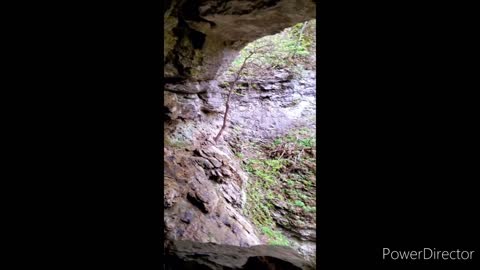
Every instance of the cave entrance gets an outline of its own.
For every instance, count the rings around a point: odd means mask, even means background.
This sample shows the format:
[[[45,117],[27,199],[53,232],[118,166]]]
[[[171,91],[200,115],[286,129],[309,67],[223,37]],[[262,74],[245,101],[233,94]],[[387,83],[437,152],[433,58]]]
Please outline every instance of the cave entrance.
[[[230,128],[223,138],[232,148],[238,160],[243,164],[243,169],[250,175],[247,190],[247,202],[244,209],[247,216],[256,226],[267,244],[292,246],[310,259],[315,254],[316,226],[316,113],[316,20],[311,20],[287,28],[277,34],[263,37],[247,45],[224,73],[218,79],[225,101],[231,91],[229,120]]]
[[[217,78],[222,91],[225,102],[232,100],[230,125],[234,128],[243,130],[243,138],[254,139],[272,139],[277,136],[286,134],[292,128],[315,127],[316,83],[316,19],[294,25],[276,34],[263,37],[250,43],[242,49],[226,71]]]
[[[250,58],[245,62],[245,66],[240,75],[242,78],[259,78],[272,76],[274,70],[284,70],[294,74],[301,78],[303,70],[316,70],[316,19],[303,22],[285,29],[277,34],[265,36],[246,45],[240,52],[223,75],[231,76],[236,74],[247,57]]]

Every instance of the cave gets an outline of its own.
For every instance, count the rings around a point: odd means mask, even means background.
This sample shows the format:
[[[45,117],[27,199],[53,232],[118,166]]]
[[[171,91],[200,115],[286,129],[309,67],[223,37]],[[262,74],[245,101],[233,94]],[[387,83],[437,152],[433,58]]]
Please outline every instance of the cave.
[[[315,84],[306,87],[304,82],[292,83],[292,75],[280,70],[273,73],[272,78],[251,82],[244,81],[232,82],[227,75],[233,61],[253,42],[267,36],[278,34],[290,27],[313,20],[316,16],[316,3],[310,0],[287,1],[283,0],[222,1],[218,0],[193,1],[189,0],[165,1],[164,10],[164,132],[165,136],[164,159],[164,240],[165,254],[171,263],[166,265],[166,269],[315,269],[315,262],[304,258],[291,248],[266,244],[259,236],[259,229],[244,211],[250,200],[247,191],[249,175],[245,167],[253,159],[239,158],[245,148],[242,144],[259,138],[273,140],[277,136],[271,130],[292,128],[281,121],[293,116],[300,120],[306,117],[299,111],[289,112],[283,116],[269,114],[270,109],[264,109],[265,105],[275,103],[280,110],[289,110],[293,107],[315,99]],[[229,131],[222,135],[218,141],[214,140],[221,125],[225,109],[225,93],[233,82],[239,86],[239,94],[232,99],[236,112],[229,121]],[[295,89],[295,87],[309,88],[309,93],[293,98],[293,94],[277,94],[279,88]],[[316,233],[311,228],[295,232],[293,236],[315,241]],[[299,175],[299,179],[307,183],[307,176],[291,164],[287,169]],[[314,149],[305,138],[301,155]],[[272,150],[272,154],[284,159],[287,154]],[[309,70],[310,79],[315,81],[315,71]],[[279,211],[286,208],[279,203],[275,206]],[[257,117],[243,117],[249,113],[255,113]],[[306,208],[301,201],[292,199],[300,206]],[[251,93],[248,97],[242,98],[242,93]],[[298,188],[294,182],[291,189]]]

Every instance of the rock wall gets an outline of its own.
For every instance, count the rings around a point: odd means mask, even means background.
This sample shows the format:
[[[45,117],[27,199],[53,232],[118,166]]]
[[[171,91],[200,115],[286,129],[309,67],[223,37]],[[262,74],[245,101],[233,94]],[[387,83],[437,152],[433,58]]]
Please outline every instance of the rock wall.
[[[304,260],[290,248],[277,246],[258,246],[247,248],[225,245],[207,244],[188,241],[174,241],[167,246],[166,251],[166,257],[165,270],[172,270],[195,269],[201,270],[242,269],[246,269],[256,270],[260,269],[279,270],[314,270],[315,266]]]
[[[168,240],[191,240],[199,242],[209,242],[227,244],[239,246],[248,246],[261,244],[255,228],[242,214],[241,210],[245,201],[244,186],[246,178],[239,168],[238,164],[221,150],[208,142],[191,148],[190,147],[166,146],[164,156],[164,209],[164,237]]]
[[[165,170],[165,238],[175,240],[192,240],[244,246],[261,244],[256,228],[244,217],[242,210],[246,199],[245,186],[248,179],[231,149],[240,145],[239,141],[270,139],[288,132],[292,127],[315,126],[315,71],[305,71],[301,79],[294,79],[292,74],[284,70],[279,70],[269,79],[241,81],[231,100],[232,110],[229,117],[228,126],[217,145],[212,140],[222,125],[226,90],[212,81],[208,83],[189,83],[180,88],[168,85],[164,94],[166,119],[165,126],[165,156],[164,160]],[[315,241],[315,237],[311,235],[311,228],[305,228],[310,236],[303,240]],[[220,85],[225,85],[230,79],[226,77],[221,77]]]
[[[250,42],[264,36],[274,34],[297,23],[315,18],[315,2],[311,0],[253,0],[249,1],[239,0],[205,0],[201,1],[187,0],[174,0],[165,2],[164,11],[164,75],[166,80],[176,82],[185,80],[198,81],[211,80],[223,72],[241,49]]]
[[[253,80],[240,80],[238,89],[232,97],[233,108],[230,114],[231,122],[231,127],[235,130],[239,130],[241,139],[246,139],[252,141],[260,139],[272,139],[278,136],[283,135],[293,128],[302,127],[315,127],[316,92],[316,77],[314,70],[307,70],[303,72],[300,79],[294,79],[292,74],[286,70],[275,70],[271,77]],[[222,77],[223,82],[228,82],[232,79]],[[220,83],[221,86],[225,87],[226,83]]]
[[[314,70],[306,70],[303,74],[301,79],[294,79],[292,74],[285,70],[279,70],[271,77],[263,79],[247,80],[240,80],[231,99],[231,110],[229,114],[229,125],[230,129],[225,131],[225,140],[231,139],[231,132],[236,132],[240,130],[242,139],[270,139],[284,134],[292,128],[305,126],[314,127],[315,123],[316,96],[316,82]],[[227,85],[233,79],[221,75],[217,80],[206,82],[191,82],[183,84],[166,84],[164,95],[165,117],[167,121],[165,126],[166,136],[174,140],[189,142],[215,136],[221,126],[225,109],[225,101],[228,89]]]

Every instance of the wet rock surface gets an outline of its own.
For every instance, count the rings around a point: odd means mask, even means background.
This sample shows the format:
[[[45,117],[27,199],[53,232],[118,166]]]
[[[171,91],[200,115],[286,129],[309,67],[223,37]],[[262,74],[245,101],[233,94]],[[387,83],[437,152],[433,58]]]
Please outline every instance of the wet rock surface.
[[[298,254],[293,250],[287,247],[259,245],[247,248],[227,245],[220,245],[209,243],[197,243],[189,241],[173,241],[168,244],[165,251],[166,256],[165,269],[170,270],[197,269],[211,270],[224,269],[248,269],[255,270],[259,269],[282,270],[311,270],[316,269],[314,264],[306,261]]]

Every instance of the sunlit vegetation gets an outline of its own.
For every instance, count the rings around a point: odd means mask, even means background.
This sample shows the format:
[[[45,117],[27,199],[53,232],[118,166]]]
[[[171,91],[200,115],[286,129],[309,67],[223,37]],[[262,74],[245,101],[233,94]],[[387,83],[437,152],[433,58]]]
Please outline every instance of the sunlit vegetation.
[[[273,69],[287,69],[291,71],[295,74],[300,75],[304,69],[310,69],[314,68],[316,59],[316,24],[315,20],[300,23],[277,34],[261,38],[249,44],[241,51],[239,55],[234,61],[228,71],[229,75],[236,73],[247,56],[255,49],[258,53],[250,59],[248,64],[244,71],[244,76],[253,77],[259,77],[267,75]]]
[[[292,217],[295,215],[299,216],[297,223],[312,221],[316,212],[316,206],[315,189],[316,185],[315,174],[316,169],[315,160],[316,153],[315,149],[316,139],[312,130],[301,129],[292,131],[291,133],[273,140],[270,144],[260,146],[261,151],[258,159],[250,159],[245,162],[244,168],[250,175],[250,180],[247,190],[247,201],[246,212],[255,224],[268,239],[268,243],[272,245],[289,245],[288,239],[277,229],[278,225],[274,217],[277,210],[282,208],[290,213]],[[245,151],[255,150],[246,148]],[[282,224],[283,227],[289,224]]]
[[[235,157],[243,161],[244,170],[250,175],[246,191],[247,201],[244,211],[270,245],[283,245],[288,246],[292,244],[282,232],[283,230],[316,223],[316,198],[315,194],[316,184],[316,166],[315,162],[316,154],[316,144],[315,131],[307,128],[294,130],[269,142],[244,142],[238,146]],[[295,77],[302,78],[303,71],[315,69],[316,62],[316,55],[315,20],[300,23],[277,34],[261,38],[247,45],[232,64],[226,74],[232,78],[233,84],[226,83],[226,88],[232,90],[239,78],[251,80],[268,78],[278,70],[286,70]],[[299,99],[291,101],[299,103]]]

